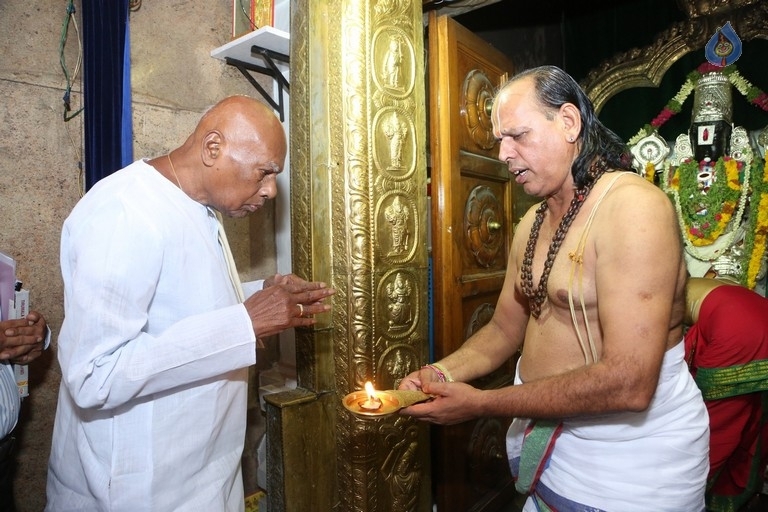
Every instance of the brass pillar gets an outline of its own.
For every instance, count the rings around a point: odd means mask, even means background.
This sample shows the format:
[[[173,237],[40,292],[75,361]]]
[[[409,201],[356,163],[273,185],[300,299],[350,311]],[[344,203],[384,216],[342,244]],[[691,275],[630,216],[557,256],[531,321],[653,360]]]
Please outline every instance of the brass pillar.
[[[312,329],[297,331],[298,390],[267,396],[267,490],[269,511],[429,511],[431,506],[428,426],[397,414],[377,420],[360,420],[344,409],[340,399],[371,381],[378,390],[393,389],[398,380],[424,363],[428,356],[428,304],[425,73],[421,0],[294,0],[291,5],[291,74],[290,109],[292,253],[294,271],[304,278],[329,282],[338,292],[332,299],[333,310]]]

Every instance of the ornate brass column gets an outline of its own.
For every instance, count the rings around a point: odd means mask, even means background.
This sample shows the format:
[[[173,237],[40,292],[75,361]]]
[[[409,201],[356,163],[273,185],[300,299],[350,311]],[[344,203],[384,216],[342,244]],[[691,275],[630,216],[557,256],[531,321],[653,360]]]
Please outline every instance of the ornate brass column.
[[[313,329],[297,332],[298,390],[267,396],[267,489],[269,511],[426,511],[431,509],[428,427],[397,414],[376,420],[360,420],[344,409],[340,399],[371,381],[378,390],[393,389],[398,380],[424,363],[428,357],[426,155],[425,73],[421,0],[298,0],[291,3],[291,144],[293,268],[301,277],[328,282],[336,289],[332,312]]]

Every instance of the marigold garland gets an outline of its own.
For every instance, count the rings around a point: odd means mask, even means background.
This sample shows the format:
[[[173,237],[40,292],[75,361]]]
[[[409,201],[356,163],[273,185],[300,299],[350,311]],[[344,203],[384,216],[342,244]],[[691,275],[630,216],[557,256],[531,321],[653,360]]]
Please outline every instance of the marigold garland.
[[[651,183],[654,183],[655,171],[655,164],[652,162],[648,162],[645,167],[645,179]]]
[[[699,247],[710,245],[724,233],[734,214],[737,213],[737,220],[741,220],[748,187],[741,187],[740,173],[745,165],[741,162],[727,156],[719,158],[711,172],[713,176],[712,182],[707,190],[701,190],[697,177],[700,172],[705,170],[705,162],[698,162],[688,158],[677,167],[670,183],[671,198],[677,209],[679,218],[682,223],[683,232],[692,245]]]
[[[749,220],[748,232],[754,235],[745,239],[744,257],[745,261],[743,265],[747,270],[743,284],[749,288],[754,289],[758,275],[762,267],[768,242],[768,158],[763,165],[763,173],[753,172],[755,177],[752,188],[752,196],[750,200],[752,205],[758,205],[753,210]],[[759,166],[759,160],[755,160],[754,167]]]

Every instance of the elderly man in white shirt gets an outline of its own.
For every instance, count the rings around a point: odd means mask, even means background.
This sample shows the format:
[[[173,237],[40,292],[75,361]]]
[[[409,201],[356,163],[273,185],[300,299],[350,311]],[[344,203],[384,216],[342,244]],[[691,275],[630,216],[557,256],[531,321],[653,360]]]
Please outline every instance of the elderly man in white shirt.
[[[156,159],[136,162],[97,183],[76,206],[62,228],[61,263],[65,292],[65,317],[58,345],[62,376],[47,486],[47,511],[241,511],[245,507],[240,467],[246,424],[247,368],[255,363],[257,340],[292,327],[313,325],[313,315],[331,309],[322,301],[334,292],[322,283],[306,282],[294,276],[277,276],[240,287],[225,239],[221,240],[218,212],[238,218],[255,211],[276,195],[276,176],[282,169],[286,151],[285,133],[272,111],[256,100],[237,95],[223,100],[206,113],[184,145]]]

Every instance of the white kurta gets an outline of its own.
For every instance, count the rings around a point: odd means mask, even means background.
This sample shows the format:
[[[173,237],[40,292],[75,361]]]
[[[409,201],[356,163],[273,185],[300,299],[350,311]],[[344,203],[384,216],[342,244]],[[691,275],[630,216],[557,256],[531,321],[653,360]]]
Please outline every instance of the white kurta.
[[[246,309],[237,300],[217,238],[217,220],[209,209],[191,199],[142,160],[98,182],[76,206],[64,224],[61,241],[61,264],[65,295],[65,317],[58,343],[58,356],[62,374],[49,468],[47,491],[48,511],[236,511],[244,509],[240,464],[246,425],[247,367],[255,363],[255,337]]]

